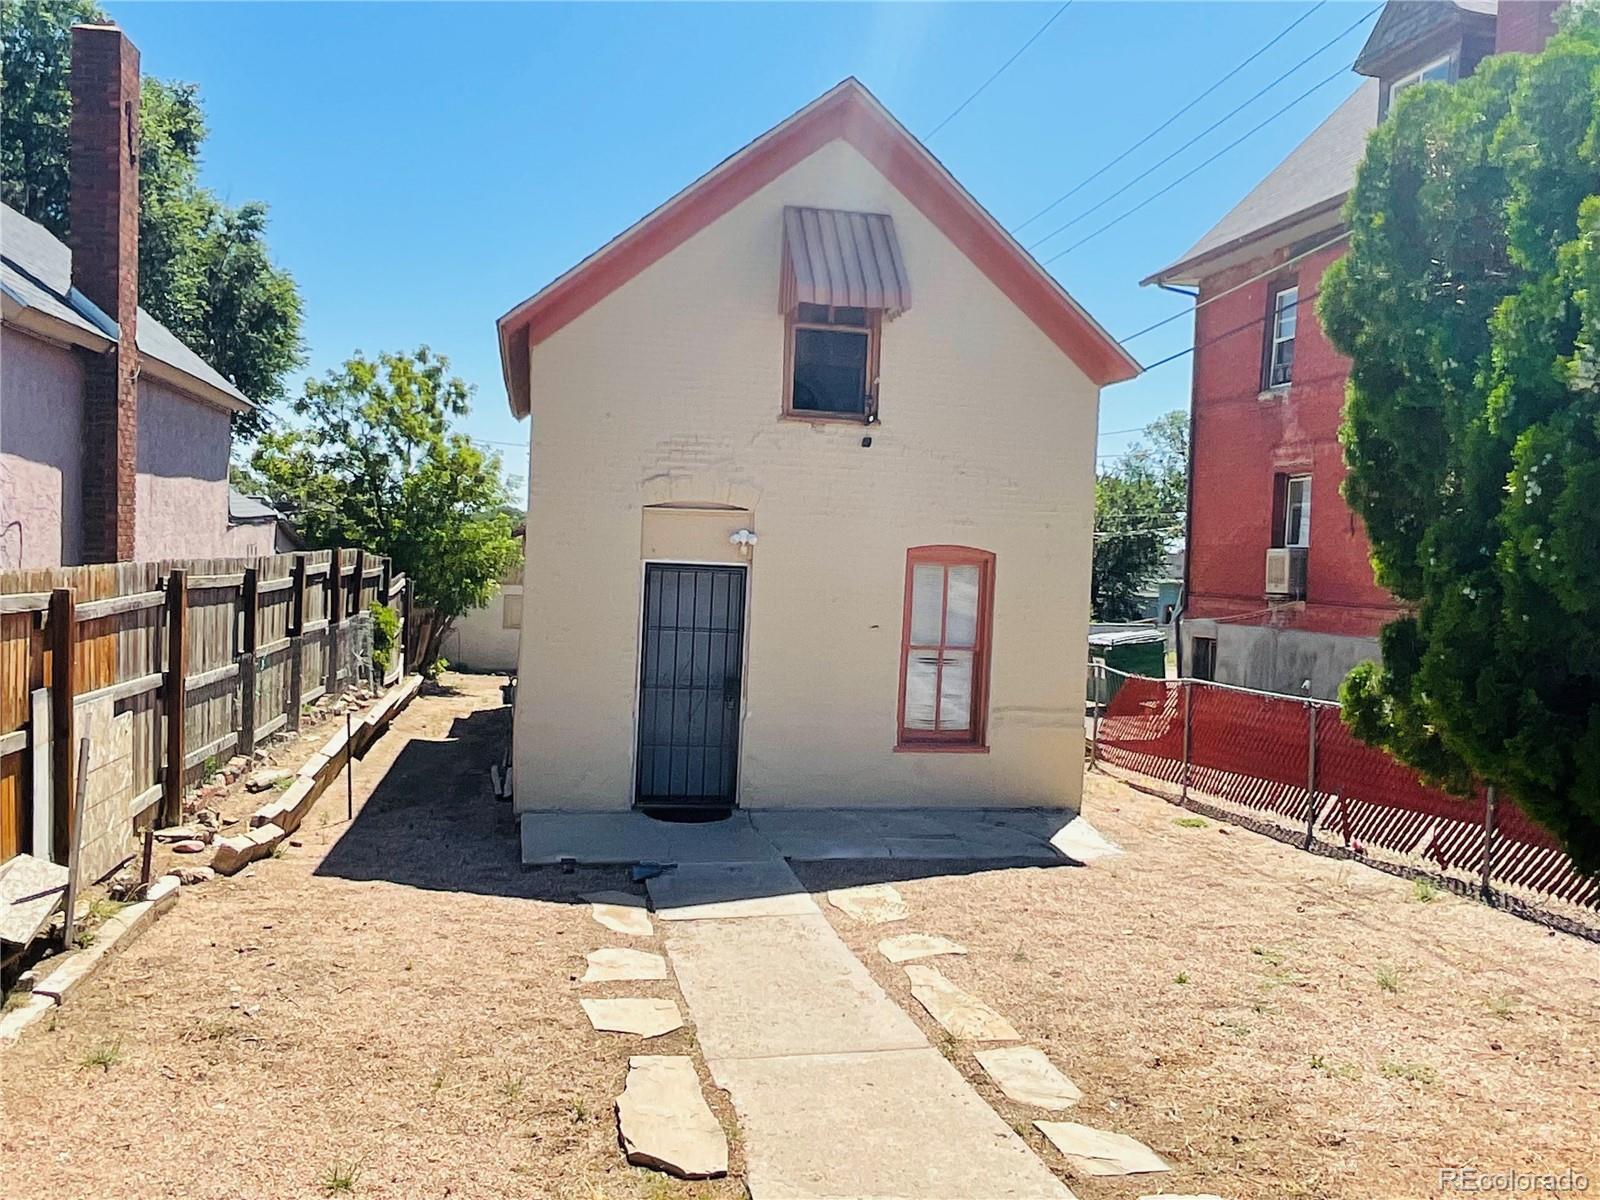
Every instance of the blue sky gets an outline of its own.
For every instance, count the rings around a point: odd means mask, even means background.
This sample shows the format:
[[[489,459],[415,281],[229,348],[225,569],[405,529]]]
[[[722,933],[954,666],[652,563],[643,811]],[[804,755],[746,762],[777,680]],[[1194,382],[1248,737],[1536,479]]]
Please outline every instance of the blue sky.
[[[199,84],[210,123],[203,178],[228,200],[268,202],[273,254],[300,282],[310,371],[320,373],[352,353],[430,345],[478,390],[466,431],[484,442],[525,444],[527,430],[506,411],[493,321],[711,166],[846,76],[855,74],[917,135],[934,128],[1041,26],[1059,4],[301,4],[111,3],[108,10],[138,44],[145,73]],[[1312,6],[1227,0],[1193,3],[1076,0],[1002,76],[928,142],[959,180],[1009,228],[1027,219],[1187,103]],[[1332,80],[1193,177],[1049,268],[1118,337],[1187,307],[1187,301],[1137,282],[1181,253],[1357,85],[1354,74]],[[1025,245],[1096,203],[1358,20],[1373,4],[1329,2],[1161,135],[1019,235]],[[1371,23],[1352,32],[1189,150],[1037,252],[1044,259],[1156,191],[1353,59]],[[1121,431],[1188,403],[1188,358],[1103,393],[1102,430]],[[1146,363],[1188,346],[1193,323],[1186,317],[1128,345]],[[1108,432],[1099,450],[1115,455],[1130,437]],[[512,445],[499,445],[513,475],[525,469]]]

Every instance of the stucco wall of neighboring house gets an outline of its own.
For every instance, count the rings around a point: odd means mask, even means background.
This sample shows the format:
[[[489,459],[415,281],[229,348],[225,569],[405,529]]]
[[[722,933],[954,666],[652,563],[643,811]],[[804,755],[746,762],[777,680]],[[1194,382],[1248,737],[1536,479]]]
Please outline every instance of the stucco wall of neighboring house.
[[[457,619],[444,640],[441,651],[453,668],[490,672],[517,671],[520,642],[520,612],[522,601],[521,584],[507,584],[497,589],[485,606],[470,611]]]
[[[236,553],[227,522],[227,473],[230,444],[229,414],[191,398],[165,384],[145,376],[139,383],[140,402],[138,436],[136,545],[136,559],[219,557]]]
[[[223,557],[260,557],[293,552],[286,540],[279,537],[276,522],[270,523],[243,523],[225,526],[216,556]]]
[[[1319,699],[1334,700],[1345,677],[1360,662],[1382,660],[1378,639],[1350,636],[1294,628],[1238,624],[1200,619],[1183,621],[1184,663],[1193,664],[1193,640],[1198,637],[1216,639],[1215,681],[1298,697],[1306,695]]]
[[[44,567],[78,562],[81,542],[82,368],[74,352],[5,326],[0,328],[0,567]]]
[[[1076,805],[1080,795],[1097,400],[1096,386],[903,196],[851,147],[836,141],[799,163],[531,350],[530,502],[519,699],[515,725],[517,807],[625,808],[632,802],[642,563],[651,539],[675,555],[675,538],[726,561],[743,561],[725,539],[730,519],[759,533],[750,568],[738,798],[743,806]],[[778,311],[782,208],[786,203],[889,213],[895,219],[915,306],[883,329],[879,426],[780,419],[785,325]],[[931,543],[973,546],[996,554],[988,753],[896,753],[895,748],[907,548]],[[672,536],[646,527],[645,507],[673,502],[729,505],[747,513],[711,512],[718,538],[697,527]]]

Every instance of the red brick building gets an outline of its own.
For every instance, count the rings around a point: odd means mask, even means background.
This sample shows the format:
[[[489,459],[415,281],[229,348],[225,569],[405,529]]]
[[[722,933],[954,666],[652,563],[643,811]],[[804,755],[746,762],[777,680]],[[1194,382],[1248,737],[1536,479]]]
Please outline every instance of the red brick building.
[[[1187,566],[1178,635],[1182,673],[1261,689],[1331,698],[1351,666],[1378,655],[1378,631],[1400,608],[1374,581],[1364,527],[1339,494],[1345,468],[1337,436],[1349,363],[1332,348],[1316,321],[1315,300],[1323,271],[1345,251],[1341,210],[1367,141],[1394,96],[1415,82],[1463,79],[1490,53],[1538,50],[1552,34],[1557,1],[1534,0],[1390,0],[1353,66],[1367,80],[1183,256],[1144,282],[1196,290]]]

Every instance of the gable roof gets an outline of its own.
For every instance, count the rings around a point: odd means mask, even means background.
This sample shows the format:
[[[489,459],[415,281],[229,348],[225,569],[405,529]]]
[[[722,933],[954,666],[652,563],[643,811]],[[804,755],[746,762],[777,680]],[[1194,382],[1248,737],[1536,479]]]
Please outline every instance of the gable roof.
[[[530,346],[545,339],[797,163],[833,140],[846,140],[881,173],[1099,386],[1132,378],[1142,368],[969,194],[952,175],[852,76],[753,141],[497,321],[503,370],[511,409],[519,418],[529,412],[528,354]]]
[[[1338,223],[1338,212],[1355,179],[1366,148],[1367,135],[1378,125],[1379,82],[1366,79],[1340,106],[1179,259],[1141,282],[1196,284],[1206,260],[1219,258],[1251,241],[1326,213],[1329,228]]]
[[[1420,42],[1449,27],[1473,27],[1493,35],[1498,5],[1496,0],[1389,0],[1354,62],[1354,70],[1365,75],[1381,75],[1385,65]]]
[[[4,321],[95,350],[108,349],[118,336],[116,322],[71,286],[71,249],[41,225],[7,205],[0,205],[0,290],[4,299]],[[255,407],[242,392],[141,307],[138,311],[136,345],[150,374],[204,401],[233,412]]]

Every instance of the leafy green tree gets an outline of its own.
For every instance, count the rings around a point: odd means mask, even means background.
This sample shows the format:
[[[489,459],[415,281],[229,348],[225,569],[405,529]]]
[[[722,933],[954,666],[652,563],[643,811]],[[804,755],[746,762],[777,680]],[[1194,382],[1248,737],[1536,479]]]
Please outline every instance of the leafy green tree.
[[[321,380],[307,380],[303,394],[291,403],[297,426],[263,434],[249,462],[262,493],[293,519],[311,547],[359,546],[390,558],[412,588],[415,628],[406,631],[407,661],[429,666],[437,660],[444,635],[457,617],[488,602],[498,581],[520,560],[520,546],[513,534],[512,498],[502,476],[499,455],[483,452],[450,426],[467,413],[471,388],[449,373],[448,361],[423,347],[410,354],[380,354],[374,361],[357,354]]]
[[[199,156],[208,132],[195,85],[144,78],[140,89],[140,304],[261,407],[236,419],[241,433],[255,435],[266,425],[265,408],[283,397],[288,374],[301,364],[301,301],[292,277],[272,263],[265,244],[266,207],[256,202],[233,207],[199,184]],[[108,19],[90,0],[0,0],[0,199],[65,239],[69,220],[70,75],[71,25]]]
[[[1377,580],[1414,609],[1382,631],[1383,664],[1358,667],[1342,685],[1343,715],[1354,731],[1446,786],[1465,792],[1474,776],[1498,786],[1558,837],[1582,868],[1600,870],[1600,504],[1600,74],[1600,11],[1574,5],[1560,33],[1540,56],[1497,56],[1456,86],[1428,85],[1408,89],[1372,138],[1346,209],[1351,251],[1323,277],[1318,311],[1332,342],[1353,360],[1342,431],[1349,474],[1344,494],[1368,526]]]
[[[1170,544],[1180,539],[1187,501],[1188,429],[1186,413],[1174,410],[1150,424],[1129,452],[1097,476],[1095,535],[1092,582],[1092,612],[1099,621],[1125,621],[1141,615],[1140,593],[1161,574]]]

